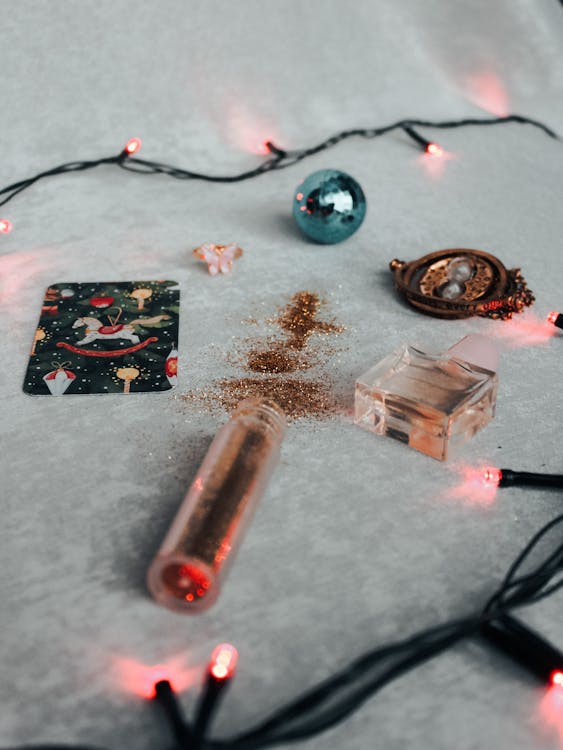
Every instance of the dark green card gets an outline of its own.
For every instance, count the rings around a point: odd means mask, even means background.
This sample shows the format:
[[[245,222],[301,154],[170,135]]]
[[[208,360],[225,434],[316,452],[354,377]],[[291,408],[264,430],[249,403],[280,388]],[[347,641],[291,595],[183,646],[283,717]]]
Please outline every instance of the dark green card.
[[[35,334],[23,390],[31,395],[61,395],[107,393],[132,393],[170,390],[177,382],[179,300],[180,292],[176,281],[151,281],[76,283],[56,283],[46,290],[39,323]]]

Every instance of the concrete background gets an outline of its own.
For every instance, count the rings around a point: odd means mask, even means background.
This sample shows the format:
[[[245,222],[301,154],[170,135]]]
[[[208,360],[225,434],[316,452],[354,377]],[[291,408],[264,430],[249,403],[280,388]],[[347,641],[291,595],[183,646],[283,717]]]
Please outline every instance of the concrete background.
[[[242,730],[367,648],[481,606],[527,539],[562,508],[557,493],[513,490],[486,498],[462,479],[464,467],[487,464],[560,472],[561,376],[563,344],[538,323],[550,310],[563,308],[561,243],[563,146],[528,126],[508,125],[432,133],[448,151],[448,158],[431,163],[398,134],[375,141],[349,141],[289,170],[237,185],[180,182],[105,169],[47,180],[0,210],[15,223],[12,234],[0,237],[1,322],[0,369],[2,488],[0,542],[0,745],[60,740],[139,750],[170,745],[156,709],[138,696],[156,676],[171,675],[181,688],[186,710],[192,704],[208,653],[218,640],[232,641],[240,650],[240,671],[215,724],[222,737]],[[201,170],[232,173],[259,164],[256,146],[269,137],[288,147],[313,144],[340,129],[384,124],[406,116],[442,119],[510,112],[530,115],[563,132],[562,6],[554,0],[355,2],[180,2],[0,0],[0,184],[6,184],[61,162],[116,153],[133,134],[143,138],[143,156]],[[178,616],[157,606],[145,592],[144,574],[223,415],[177,396],[240,372],[228,359],[243,349],[250,316],[263,321],[300,289],[315,291],[327,298],[326,312],[347,327],[326,366],[343,410],[330,421],[300,421],[290,426],[281,461],[216,607],[197,619]],[[179,387],[168,394],[125,397],[29,398],[20,390],[43,291],[52,282],[169,277],[182,283]],[[387,688],[344,724],[297,747],[322,748],[548,749],[563,747],[563,711],[523,671],[473,642],[446,654]],[[404,340],[441,350],[472,331],[492,334],[502,347],[497,418],[449,465],[442,465],[393,441],[373,436],[351,425],[354,378]],[[511,325],[477,319],[449,323],[421,316],[397,301],[386,269],[389,261],[456,245],[490,250],[511,267],[521,266],[538,299],[531,315]],[[303,176],[323,167],[341,168],[358,178],[369,200],[366,221],[358,234],[341,246],[317,247],[300,238],[289,216],[292,191]],[[232,276],[212,279],[195,263],[190,250],[203,241],[238,242],[246,251]],[[527,612],[527,620],[563,647],[560,597]]]

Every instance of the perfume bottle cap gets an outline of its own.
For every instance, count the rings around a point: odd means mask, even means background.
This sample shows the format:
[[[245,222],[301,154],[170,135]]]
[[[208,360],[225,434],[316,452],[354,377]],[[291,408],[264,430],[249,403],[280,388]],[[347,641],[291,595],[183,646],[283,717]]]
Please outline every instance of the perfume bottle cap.
[[[499,356],[498,350],[490,338],[480,334],[470,334],[462,339],[450,348],[448,352],[451,356],[474,365],[478,367],[492,372],[496,372],[498,368]]]

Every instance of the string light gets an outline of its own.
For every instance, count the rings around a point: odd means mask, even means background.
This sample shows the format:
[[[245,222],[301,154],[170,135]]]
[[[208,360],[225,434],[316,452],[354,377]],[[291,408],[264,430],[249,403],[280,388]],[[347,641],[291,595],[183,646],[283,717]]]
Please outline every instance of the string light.
[[[551,673],[550,680],[551,685],[555,687],[563,687],[563,670],[555,670]]]
[[[314,736],[346,718],[366,700],[396,678],[468,637],[482,631],[483,626],[504,619],[510,609],[539,601],[552,595],[563,583],[549,583],[563,568],[563,548],[552,551],[527,575],[521,575],[522,567],[549,531],[563,522],[562,514],[544,526],[532,539],[514,562],[501,586],[490,599],[484,610],[420,632],[407,639],[374,649],[242,735],[218,744],[224,749],[259,748]],[[1,189],[1,206],[41,179],[69,172],[82,171],[106,164],[145,174],[165,174],[176,179],[196,179],[214,182],[236,182],[252,178],[264,173],[289,167],[350,137],[375,138],[401,128],[429,154],[439,157],[443,152],[440,146],[421,137],[412,127],[446,128],[514,122],[537,127],[550,137],[558,139],[557,134],[540,122],[516,114],[487,120],[470,119],[436,122],[417,120],[404,120],[384,127],[343,131],[313,147],[287,152],[270,142],[266,143],[270,158],[254,169],[232,176],[218,176],[198,173],[133,157],[141,145],[140,139],[131,139],[118,155],[91,161],[67,163]],[[166,708],[178,744],[184,748],[195,736],[195,748],[204,743],[204,734],[223,688],[230,683],[235,671],[238,657],[236,649],[229,644],[221,644],[214,650],[209,664],[206,685],[196,718],[193,732],[182,716],[170,683],[163,679],[155,685],[155,696]],[[508,476],[517,476],[518,482],[528,477],[563,480],[563,475],[534,475],[503,469],[490,468],[485,471],[485,482],[505,483]],[[552,660],[548,680],[552,685],[563,686],[563,673],[561,655],[556,651],[559,666]],[[0,220],[0,232],[7,233],[13,226],[8,219]],[[542,481],[544,485],[563,486]]]
[[[553,311],[549,313],[547,318],[547,322],[552,324],[557,327],[563,329],[563,315],[557,311]]]
[[[431,156],[439,158],[443,155],[443,149],[437,144],[426,139],[422,136],[411,126],[405,126],[403,129],[406,134],[414,141],[421,146],[425,153]]]
[[[170,682],[162,679],[154,687],[155,698],[163,707],[176,740],[175,750],[188,747],[199,750],[258,750],[315,736],[345,719],[371,697],[395,679],[466,639],[480,635],[537,676],[548,686],[563,687],[563,654],[542,637],[510,614],[513,609],[533,604],[549,597],[563,586],[559,576],[563,566],[563,545],[557,543],[555,550],[545,543],[549,533],[560,534],[563,518],[561,514],[542,527],[532,538],[510,566],[503,581],[484,607],[464,617],[418,632],[408,638],[375,648],[272,714],[256,726],[230,739],[206,740],[205,733],[225,687],[231,683],[230,678],[213,676],[214,665],[226,666],[229,677],[233,676],[237,658],[235,648],[229,644],[221,644],[214,650],[208,665],[206,682],[196,710],[196,717],[192,725],[185,721]],[[533,557],[534,569],[528,565]]]
[[[128,140],[125,146],[124,150],[128,155],[132,155],[136,153],[140,150],[142,143],[141,139],[137,138],[138,137],[134,137]]]
[[[30,178],[24,179],[0,189],[0,206],[5,205],[17,195],[41,180],[61,174],[88,170],[104,165],[110,165],[141,174],[162,174],[180,180],[200,180],[218,183],[231,183],[243,181],[257,177],[268,172],[288,168],[307,158],[330,148],[351,137],[360,137],[366,139],[372,139],[383,136],[397,130],[402,130],[421,146],[427,153],[439,157],[443,152],[440,146],[422,137],[414,128],[452,129],[469,126],[486,126],[513,123],[530,125],[540,130],[553,139],[559,140],[558,134],[542,122],[523,116],[513,114],[495,118],[466,118],[458,120],[435,121],[416,119],[405,119],[379,127],[344,130],[313,146],[294,150],[284,150],[269,140],[263,144],[268,156],[258,167],[232,175],[216,175],[197,172],[158,162],[141,159],[135,156],[142,144],[139,138],[131,138],[119,154],[94,160],[68,162],[40,173]]]
[[[268,145],[268,141],[261,141],[254,146],[253,152],[259,155],[267,155],[271,153],[269,148]]]
[[[287,152],[283,150],[278,147],[271,141],[267,141],[263,144],[268,152],[277,156],[283,158],[287,156]]]
[[[502,478],[502,470],[495,468],[488,467],[490,468],[485,469],[483,476],[483,480],[485,484],[493,486],[498,486]]]
[[[563,474],[556,474],[536,473],[519,471],[489,467],[484,470],[482,477],[484,484],[494,487],[521,486],[563,488]]]
[[[437,143],[429,142],[425,148],[425,152],[431,156],[440,157],[443,155],[443,150]]]
[[[186,747],[191,745],[192,739],[191,729],[185,720],[180,706],[177,700],[173,688],[168,680],[160,680],[154,687],[154,697],[159,703],[164,710],[176,742],[181,748]]]
[[[215,647],[208,664],[207,677],[196,711],[192,734],[194,747],[201,747],[213,717],[224,694],[234,675],[238,657],[238,653],[235,647],[227,643],[222,643]]]
[[[512,615],[504,613],[498,620],[485,623],[482,629],[482,635],[487,641],[528,671],[548,687],[559,686],[563,685],[563,654],[540,634]]]
[[[235,647],[226,643],[218,645],[214,650],[211,657],[209,668],[210,675],[217,680],[227,680],[233,677],[238,659],[238,653]]]

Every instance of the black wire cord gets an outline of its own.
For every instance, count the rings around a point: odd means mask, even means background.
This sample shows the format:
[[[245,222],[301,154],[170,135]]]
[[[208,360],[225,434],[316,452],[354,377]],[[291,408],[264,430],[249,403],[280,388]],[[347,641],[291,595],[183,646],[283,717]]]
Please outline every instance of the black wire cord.
[[[279,744],[300,741],[325,731],[345,719],[390,682],[469,637],[479,636],[483,626],[500,618],[512,610],[533,604],[552,595],[563,586],[563,513],[542,527],[531,539],[510,566],[500,586],[490,598],[483,610],[438,626],[421,631],[408,638],[372,650],[247,731],[231,739],[202,741],[194,745],[190,726],[186,723],[184,732],[181,718],[172,702],[169,690],[161,683],[156,695],[170,719],[177,750],[256,750]],[[101,750],[90,746],[66,745],[29,745],[24,748],[7,748],[4,750]],[[546,540],[555,533],[559,543],[548,545]]]
[[[550,585],[553,578],[563,571],[563,544],[557,544],[530,572],[522,572],[527,563],[552,531],[556,530],[561,538],[563,515],[559,515],[543,527],[535,534],[510,567],[500,587],[489,600],[482,612],[477,612],[465,618],[423,631],[410,638],[373,651],[361,657],[349,666],[252,729],[230,741],[209,743],[206,747],[216,750],[252,750],[272,745],[306,739],[335,725],[355,711],[369,698],[396,678],[468,637],[478,635],[483,625],[516,608],[532,604],[551,595],[563,585],[563,579]]]
[[[517,486],[525,487],[529,486],[536,487],[563,488],[563,474],[548,474],[517,471],[504,468],[500,469],[501,475],[498,487]]]
[[[563,569],[563,544],[559,545],[529,573],[517,575],[540,543],[550,531],[563,523],[563,514],[541,528],[512,564],[502,584],[489,600],[483,611],[418,633],[409,638],[372,650],[243,734],[229,740],[205,740],[199,745],[209,750],[252,750],[305,739],[324,731],[345,719],[373,695],[399,676],[448,649],[464,639],[478,634],[483,625],[515,608],[530,605],[553,594],[563,586],[563,579],[550,583]],[[141,174],[164,174],[177,179],[192,179],[223,183],[240,182],[270,171],[287,168],[308,157],[324,151],[351,137],[375,138],[400,129],[420,145],[429,143],[413,129],[419,127],[444,129],[512,123],[527,124],[539,129],[552,138],[559,140],[559,136],[550,128],[537,120],[517,115],[488,119],[467,118],[460,120],[437,121],[406,119],[382,127],[341,131],[315,146],[298,150],[284,151],[271,142],[267,144],[271,157],[254,169],[230,176],[208,175],[130,156],[125,150],[118,155],[95,160],[67,163],[0,189],[0,207],[42,179],[70,172],[83,171],[104,165],[112,165]],[[188,750],[192,737],[189,725],[183,725],[166,686],[161,684],[157,695],[172,722],[177,747]],[[44,744],[25,746],[26,750],[101,750],[92,746]]]
[[[429,143],[413,129],[417,127],[443,129],[452,129],[469,126],[486,126],[511,123],[525,124],[535,127],[553,139],[560,139],[557,133],[540,121],[520,115],[512,114],[504,117],[490,118],[468,118],[457,120],[436,121],[419,119],[404,119],[381,127],[344,130],[311,147],[288,151],[283,150],[271,142],[266,143],[271,155],[256,168],[232,175],[213,175],[175,167],[171,165],[130,156],[126,150],[115,156],[106,157],[96,160],[70,162],[40,173],[32,177],[9,185],[0,190],[0,207],[5,205],[22,192],[41,180],[65,173],[89,170],[104,165],[110,165],[139,174],[162,174],[179,180],[200,180],[218,183],[234,183],[254,178],[271,171],[285,169],[307,158],[330,148],[351,137],[359,137],[369,139],[376,138],[400,129],[419,145]]]

